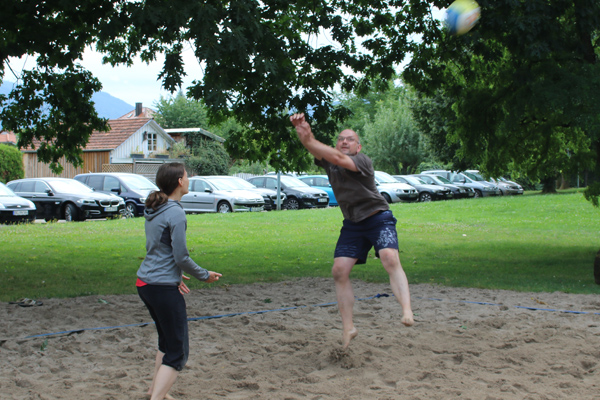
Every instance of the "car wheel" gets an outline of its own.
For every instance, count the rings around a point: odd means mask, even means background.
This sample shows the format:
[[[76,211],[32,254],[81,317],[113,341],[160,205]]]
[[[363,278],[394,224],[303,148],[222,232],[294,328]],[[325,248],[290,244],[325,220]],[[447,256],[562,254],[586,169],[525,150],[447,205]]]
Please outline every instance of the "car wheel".
[[[286,208],[290,210],[296,210],[300,209],[300,205],[298,200],[295,198],[292,197],[288,199]]]
[[[77,221],[78,219],[78,212],[76,207],[72,204],[67,204],[65,207],[64,214],[64,218],[66,222],[70,222]]]
[[[422,202],[428,202],[432,200],[431,194],[427,192],[424,192],[419,195],[419,200]]]
[[[126,203],[126,205],[123,216],[127,218],[131,218],[136,216],[137,207],[136,206],[134,203],[128,202],[130,203]]]
[[[386,193],[382,193],[382,195],[388,204],[391,204],[392,202],[391,197]]]
[[[227,213],[232,212],[232,209],[228,202],[224,201],[222,201],[218,203],[217,208],[217,212],[222,213]]]
[[[477,198],[483,197],[482,196],[482,192],[479,190],[475,189],[475,193],[474,197]]]

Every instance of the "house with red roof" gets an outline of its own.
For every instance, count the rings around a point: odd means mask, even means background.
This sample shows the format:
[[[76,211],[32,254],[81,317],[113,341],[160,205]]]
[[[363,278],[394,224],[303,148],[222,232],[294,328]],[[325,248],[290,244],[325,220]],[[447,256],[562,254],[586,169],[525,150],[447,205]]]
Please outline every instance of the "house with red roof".
[[[9,131],[0,131],[0,144],[3,144],[16,145],[17,141],[17,137],[16,136],[13,132]]]
[[[141,107],[141,103],[137,103],[134,111],[108,122],[111,129],[107,132],[93,132],[86,146],[83,150],[84,166],[75,168],[65,161],[61,163],[64,169],[60,176],[51,172],[47,164],[38,162],[35,143],[34,147],[23,151],[24,155],[25,176],[29,178],[34,177],[57,176],[71,178],[80,173],[95,172],[135,172],[135,163],[142,159],[148,163],[159,162],[158,157],[165,155],[175,141],[164,129],[160,127],[152,117],[152,110]]]

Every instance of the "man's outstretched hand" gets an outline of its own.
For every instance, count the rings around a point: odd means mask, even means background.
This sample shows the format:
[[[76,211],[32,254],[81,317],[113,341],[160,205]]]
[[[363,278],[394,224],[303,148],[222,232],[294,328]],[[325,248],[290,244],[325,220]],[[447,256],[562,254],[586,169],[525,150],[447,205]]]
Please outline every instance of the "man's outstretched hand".
[[[307,143],[305,142],[313,137],[313,135],[310,126],[306,120],[303,113],[296,113],[291,116],[290,119],[291,122],[296,129],[299,138],[302,143]]]

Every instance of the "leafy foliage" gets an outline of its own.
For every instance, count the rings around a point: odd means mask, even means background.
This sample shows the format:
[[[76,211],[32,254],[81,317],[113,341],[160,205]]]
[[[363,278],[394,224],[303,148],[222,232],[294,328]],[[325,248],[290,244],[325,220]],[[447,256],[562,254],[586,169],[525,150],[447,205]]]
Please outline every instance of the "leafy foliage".
[[[326,141],[333,135],[336,122],[348,115],[346,110],[331,105],[333,87],[340,85],[344,91],[359,87],[365,94],[381,76],[384,80],[393,76],[395,64],[401,62],[407,53],[416,48],[415,39],[430,41],[428,32],[438,23],[429,18],[430,4],[426,1],[403,2],[391,0],[377,2],[305,0],[292,2],[277,0],[248,0],[191,2],[182,0],[133,2],[120,0],[90,0],[83,4],[60,0],[5,0],[0,7],[0,23],[3,33],[0,43],[0,76],[4,73],[9,57],[37,54],[38,68],[49,76],[46,81],[59,80],[64,71],[75,68],[85,47],[95,45],[105,56],[106,63],[131,65],[137,55],[144,61],[154,61],[159,53],[165,55],[164,67],[159,76],[165,88],[174,92],[179,90],[185,73],[181,54],[184,48],[191,46],[205,73],[187,89],[187,96],[204,102],[208,107],[212,124],[234,115],[244,129],[233,132],[227,146],[232,156],[253,161],[270,159],[276,169],[297,170],[309,165],[310,159],[295,137],[288,120],[289,110],[309,112],[313,126],[319,138]],[[52,119],[57,122],[48,127],[39,138],[53,144],[40,150],[40,160],[64,153],[70,161],[79,162],[78,149],[89,137],[77,124],[96,130],[100,123],[94,113],[79,113],[77,122],[56,113]],[[30,129],[31,133],[24,136],[20,146],[32,144],[33,129],[43,129],[44,102],[48,102],[55,88],[45,84],[46,91],[31,99],[20,95],[20,107],[28,111],[29,119],[13,118],[13,130]],[[91,77],[81,75],[83,85],[63,85],[61,98],[83,107],[91,103],[83,88],[91,88]],[[19,90],[32,93],[41,90],[29,80],[19,76]],[[13,108],[0,116],[3,123],[19,110]],[[349,71],[361,74],[360,80]]]
[[[165,129],[178,128],[208,128],[208,120],[206,107],[200,101],[188,100],[182,92],[178,92],[176,96],[168,99],[161,97],[160,101],[156,104],[157,112],[155,119],[158,124]]]
[[[229,166],[230,160],[229,156],[221,144],[208,140],[202,143],[201,145],[194,147],[194,154],[185,160],[186,165],[193,175],[227,175],[229,171]]]
[[[540,178],[549,182],[559,173],[580,169],[598,167],[598,156],[594,150],[600,139],[600,64],[597,59],[600,52],[600,3],[590,0],[560,1],[530,0],[481,0],[482,16],[480,23],[470,34],[453,38],[442,33],[439,40],[430,43],[423,42],[421,51],[417,52],[404,74],[404,78],[418,89],[426,98],[419,111],[420,125],[432,141],[440,145],[446,142],[449,148],[441,152],[444,161],[454,163],[458,170],[468,164],[478,166],[492,176],[502,175],[512,168],[533,179]]]
[[[598,182],[597,182],[593,184],[589,186],[588,186],[584,192],[584,196],[587,200],[591,202],[593,206],[597,208],[600,206],[599,202],[600,196],[600,183]]]
[[[16,179],[20,179],[24,177],[24,166],[21,152],[15,147],[3,144],[0,144],[0,181],[4,183]]]
[[[411,105],[413,101],[411,92],[403,86],[395,86],[393,82],[389,80],[387,90],[373,91],[364,96],[357,93],[347,94],[340,99],[343,105],[350,110],[351,115],[343,126],[337,129],[350,128],[359,133],[363,147],[362,151],[371,158],[376,169],[384,170],[396,174],[414,172],[424,157],[421,146],[421,134],[412,116]]]

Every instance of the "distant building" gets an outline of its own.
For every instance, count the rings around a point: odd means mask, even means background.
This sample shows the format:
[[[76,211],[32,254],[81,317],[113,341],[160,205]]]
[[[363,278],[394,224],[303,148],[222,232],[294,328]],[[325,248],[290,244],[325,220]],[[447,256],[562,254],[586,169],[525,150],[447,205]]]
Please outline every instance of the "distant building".
[[[25,149],[23,157],[26,177],[58,176],[71,178],[80,173],[89,172],[102,172],[111,169],[110,164],[118,164],[122,166],[114,170],[134,172],[132,165],[139,159],[168,158],[168,149],[175,144],[174,139],[151,118],[143,117],[144,111],[132,115],[127,114],[117,119],[109,120],[109,124],[111,128],[108,132],[102,132],[94,131],[83,151],[83,157],[84,163],[82,167],[75,168],[64,160],[60,163],[64,169],[60,175],[53,174],[47,164],[38,162],[36,150],[40,142],[34,142],[33,148]],[[146,109],[145,113],[149,114],[152,110]]]
[[[0,143],[3,144],[7,144],[16,146],[17,142],[17,138],[15,134],[13,132],[7,131],[0,131]]]
[[[199,133],[203,135],[212,140],[216,141],[220,143],[224,143],[225,139],[202,128],[174,128],[170,129],[164,129],[175,141],[180,142],[185,142],[185,134],[192,133]]]

